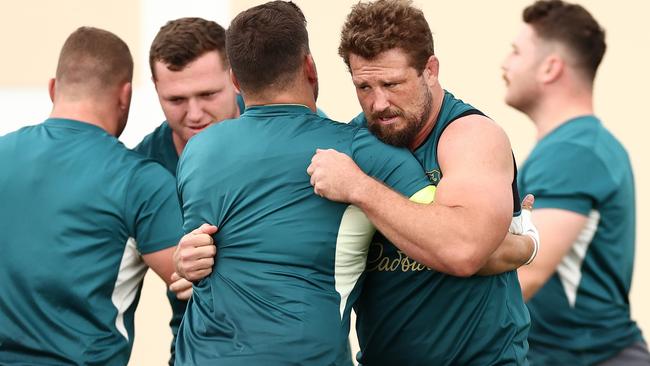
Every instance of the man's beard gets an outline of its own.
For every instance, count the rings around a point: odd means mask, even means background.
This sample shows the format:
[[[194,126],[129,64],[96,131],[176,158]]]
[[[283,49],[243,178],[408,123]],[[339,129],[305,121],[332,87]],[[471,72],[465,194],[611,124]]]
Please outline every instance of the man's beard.
[[[423,103],[415,113],[407,113],[401,109],[389,107],[381,111],[373,112],[368,120],[368,129],[383,142],[398,147],[409,147],[423,128],[430,116],[433,102],[430,89],[425,85],[424,89],[425,93]],[[377,121],[381,118],[392,118],[395,117],[401,117],[404,121],[386,125]],[[400,126],[404,127],[400,129],[395,129]]]

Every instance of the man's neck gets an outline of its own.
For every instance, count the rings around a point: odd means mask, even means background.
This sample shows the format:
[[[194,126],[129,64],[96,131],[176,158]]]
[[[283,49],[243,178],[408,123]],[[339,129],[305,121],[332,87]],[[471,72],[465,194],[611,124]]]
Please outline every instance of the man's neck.
[[[568,121],[577,117],[594,114],[592,92],[587,92],[570,95],[557,95],[552,98],[548,98],[544,101],[540,103],[539,107],[534,111],[527,113],[529,117],[535,123],[537,130],[537,140],[539,141],[551,132]]]
[[[304,105],[316,113],[316,104],[314,92],[310,85],[306,83],[295,83],[279,91],[267,90],[258,94],[242,94],[246,107],[255,106],[287,104],[300,105]]]
[[[56,118],[76,120],[100,127],[110,134],[114,136],[117,134],[117,123],[112,115],[101,108],[99,104],[93,102],[83,101],[77,102],[56,102],[51,112],[49,118]]]

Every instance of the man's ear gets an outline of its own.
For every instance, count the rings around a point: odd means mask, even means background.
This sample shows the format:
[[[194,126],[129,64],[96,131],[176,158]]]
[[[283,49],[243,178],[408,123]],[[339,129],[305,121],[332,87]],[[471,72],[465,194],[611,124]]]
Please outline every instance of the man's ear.
[[[55,97],[56,81],[56,79],[55,78],[51,78],[48,83],[48,92],[51,100],[54,104]]]
[[[314,84],[318,82],[318,76],[316,67],[315,63],[311,54],[307,54],[306,56],[305,54],[304,68],[307,78],[311,84]]]
[[[558,54],[552,53],[546,57],[540,65],[538,73],[539,80],[543,83],[550,83],[560,78],[565,71],[566,64],[564,60]]]
[[[427,61],[424,68],[423,73],[429,85],[433,85],[437,82],[439,73],[439,61],[435,55],[431,55]]]
[[[241,94],[241,90],[240,87],[239,82],[232,69],[232,67],[229,72],[230,73],[230,77],[237,93]]]
[[[131,82],[126,82],[128,83],[123,84],[119,91],[119,93],[118,100],[120,109],[124,110],[128,110],[130,106],[132,94],[132,86]]]

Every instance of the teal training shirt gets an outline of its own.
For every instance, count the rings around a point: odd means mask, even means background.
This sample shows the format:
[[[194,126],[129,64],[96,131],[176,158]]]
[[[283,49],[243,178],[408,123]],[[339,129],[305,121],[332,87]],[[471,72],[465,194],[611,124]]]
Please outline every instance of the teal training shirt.
[[[531,365],[591,365],[605,361],[642,338],[639,328],[630,317],[629,294],[633,270],[635,235],[635,199],[634,178],[628,155],[618,140],[593,116],[583,116],[566,122],[545,136],[535,147],[522,168],[519,182],[521,191],[535,194],[535,209],[550,208],[572,211],[588,218],[587,224],[552,276],[528,303],[532,321],[529,339]]]
[[[87,365],[125,365],[128,361],[133,342],[133,318],[143,278],[147,268],[140,255],[154,252],[176,245],[182,233],[182,219],[172,177],[160,166],[127,149],[115,138],[97,126],[77,121],[62,119],[48,119],[42,124],[24,128],[0,138],[0,203],[0,243],[3,252],[0,262],[0,365],[82,364]]]
[[[482,366],[495,365],[526,365],[527,339],[529,316],[523,301],[517,275],[514,271],[495,276],[459,278],[431,270],[408,257],[379,232],[374,237],[368,257],[365,282],[355,309],[357,313],[357,330],[361,351],[359,358],[360,364],[373,366],[444,365]],[[443,174],[438,164],[436,151],[439,139],[446,127],[455,120],[468,114],[483,114],[446,91],[435,127],[427,140],[413,153],[424,168],[432,184],[437,185]],[[356,125],[366,125],[363,113],[351,122]],[[519,197],[514,206],[518,212]]]
[[[306,170],[317,148],[333,148],[351,156],[362,169],[409,197],[430,188],[419,164],[409,152],[382,144],[365,129],[324,119],[302,105],[271,105],[247,108],[241,118],[211,126],[188,143],[179,163],[178,182],[186,232],[208,221],[220,228],[215,237],[218,248],[215,270],[196,285],[177,339],[177,365],[349,365],[351,360],[342,358],[349,330],[349,316],[366,260],[367,251],[374,228],[360,210],[353,206],[326,200],[315,195]]]
[[[175,177],[179,158],[176,148],[173,141],[172,130],[167,121],[165,121],[151,133],[144,137],[142,141],[134,148],[134,150],[156,161],[162,165]],[[170,355],[169,366],[174,365],[175,351],[175,342],[180,324],[187,305],[187,301],[177,299],[175,293],[168,290],[167,295],[172,311],[172,318],[169,324],[172,331],[171,357]],[[245,109],[243,98],[238,93],[237,98],[237,102],[240,113],[243,113]],[[325,113],[318,108],[317,113],[322,116],[327,117]]]
[[[167,121],[164,121],[161,125],[156,128],[153,132],[144,137],[142,141],[133,149],[146,157],[154,160],[158,162],[174,176],[176,176],[176,170],[178,163],[178,155],[173,141],[172,130]]]

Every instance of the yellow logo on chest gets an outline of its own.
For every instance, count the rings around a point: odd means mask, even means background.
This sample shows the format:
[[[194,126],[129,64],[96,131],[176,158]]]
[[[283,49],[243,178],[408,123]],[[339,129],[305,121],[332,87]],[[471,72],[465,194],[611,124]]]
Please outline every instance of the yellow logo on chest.
[[[425,173],[428,178],[433,185],[437,185],[439,182],[441,178],[441,173],[438,169],[435,169],[428,171]]]
[[[396,250],[397,257],[393,257],[384,254],[384,247],[382,243],[378,242],[372,242],[368,260],[368,265],[366,271],[371,272],[371,271],[390,272],[418,272],[431,269],[410,258],[400,250]],[[374,253],[378,253],[375,256]]]

